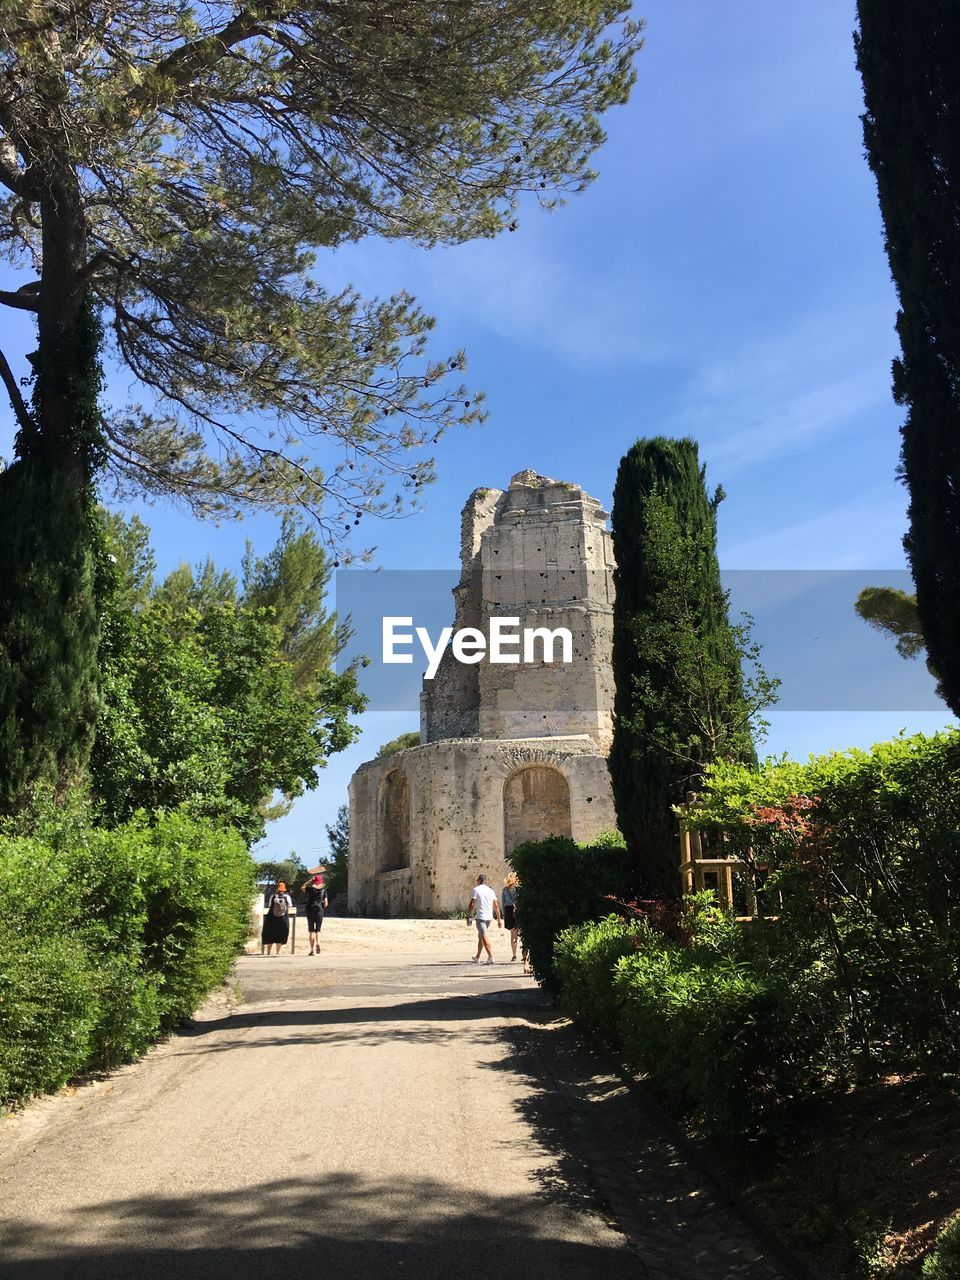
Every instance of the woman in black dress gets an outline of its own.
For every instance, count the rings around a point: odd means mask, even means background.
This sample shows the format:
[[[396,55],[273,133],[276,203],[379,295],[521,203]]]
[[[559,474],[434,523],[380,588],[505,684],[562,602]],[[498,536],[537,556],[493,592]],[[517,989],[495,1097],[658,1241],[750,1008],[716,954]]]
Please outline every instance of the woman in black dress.
[[[271,948],[275,947],[273,954],[279,955],[281,948],[289,940],[290,914],[293,904],[284,882],[280,881],[266,903],[262,929],[262,941],[266,948],[266,954],[271,955]]]

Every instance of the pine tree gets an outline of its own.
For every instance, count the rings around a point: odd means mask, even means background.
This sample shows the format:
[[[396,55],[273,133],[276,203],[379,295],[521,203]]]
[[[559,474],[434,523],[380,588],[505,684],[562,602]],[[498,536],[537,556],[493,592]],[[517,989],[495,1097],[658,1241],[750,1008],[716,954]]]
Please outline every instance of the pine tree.
[[[108,8],[51,0],[11,0],[0,7],[0,250],[9,268],[0,303],[38,324],[34,369],[45,383],[36,425],[69,463],[74,402],[46,376],[61,363],[89,306],[99,307],[124,373],[143,386],[147,403],[106,412],[98,435],[106,463],[121,486],[177,498],[200,512],[233,513],[253,507],[309,510],[336,541],[361,511],[391,511],[395,486],[401,502],[431,476],[430,446],[449,426],[478,420],[478,398],[458,384],[464,353],[426,357],[432,321],[405,292],[383,300],[323,287],[315,255],[372,236],[426,246],[461,243],[515,229],[521,206],[555,206],[593,181],[591,157],[604,140],[601,117],[630,94],[641,25],[629,19],[630,0],[485,0],[439,5],[433,0],[353,0],[203,4],[124,0]],[[18,372],[0,355],[0,374],[17,416],[27,418]]]
[[[332,563],[312,529],[306,529],[292,516],[285,514],[277,544],[266,557],[258,558],[248,543],[243,566],[243,598],[248,607],[269,609],[280,632],[282,650],[293,669],[295,686],[302,689],[312,683],[320,672],[330,669],[349,636],[346,628],[338,623],[336,614],[326,609],[326,598],[332,574]]]
[[[757,648],[750,639],[749,621],[731,625],[716,554],[716,514],[722,491],[708,497],[695,441],[660,438],[639,440],[621,460],[615,488],[612,518],[616,592],[613,647],[615,733],[609,764],[619,826],[637,863],[641,891],[668,900],[680,895],[678,821],[672,809],[701,779],[706,765],[719,758],[754,759],[753,734],[758,711],[772,700],[776,685],[759,669]],[[746,677],[741,669],[744,658],[755,668]]]
[[[349,869],[349,808],[346,803],[339,806],[334,824],[326,826],[329,847],[327,879],[328,891],[331,898],[337,895],[347,892]]]
[[[960,309],[957,302],[960,291],[960,9],[954,0],[928,0],[909,6],[890,0],[859,0],[859,31],[854,39],[865,92],[864,133],[868,160],[876,177],[890,266],[901,304],[897,324],[902,352],[893,369],[894,397],[908,411],[902,430],[902,473],[909,491],[909,530],[904,542],[916,587],[917,609],[930,664],[939,677],[943,695],[954,714],[960,714]]]
[[[22,394],[23,376],[0,351],[0,377],[19,427],[15,463],[3,477],[6,574],[0,580],[0,774],[10,797],[40,777],[65,777],[84,762],[96,694],[97,610],[91,583],[98,543],[88,524],[95,480],[107,470],[121,488],[177,498],[199,513],[237,514],[251,508],[309,510],[331,544],[341,546],[361,513],[398,514],[432,476],[431,446],[447,428],[482,418],[478,399],[457,382],[465,355],[428,356],[431,320],[408,294],[369,300],[350,287],[330,291],[313,274],[316,254],[371,235],[425,245],[460,243],[514,229],[523,196],[554,206],[593,180],[590,158],[603,141],[602,115],[629,95],[640,27],[626,16],[630,0],[482,0],[452,5],[423,0],[177,5],[160,0],[125,0],[107,7],[59,0],[12,0],[0,6],[0,249],[7,269],[0,304],[36,328],[31,403]],[[143,387],[146,406],[97,407],[100,318],[126,376]]]

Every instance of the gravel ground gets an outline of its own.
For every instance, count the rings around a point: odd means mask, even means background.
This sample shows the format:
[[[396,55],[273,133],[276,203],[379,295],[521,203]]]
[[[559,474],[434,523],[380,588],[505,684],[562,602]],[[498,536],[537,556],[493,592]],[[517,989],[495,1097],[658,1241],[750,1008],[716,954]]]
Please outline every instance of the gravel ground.
[[[212,1000],[192,1026],[131,1067],[31,1106],[0,1124],[0,1273],[5,1280],[227,1279],[319,1272],[328,1280],[351,1277],[472,1280],[480,1267],[506,1267],[529,1280],[656,1280],[777,1280],[749,1231],[710,1194],[619,1078],[584,1048],[514,963],[502,934],[494,942],[501,964],[476,967],[470,962],[476,935],[460,921],[326,920],[321,956],[295,955],[241,957],[233,990]]]

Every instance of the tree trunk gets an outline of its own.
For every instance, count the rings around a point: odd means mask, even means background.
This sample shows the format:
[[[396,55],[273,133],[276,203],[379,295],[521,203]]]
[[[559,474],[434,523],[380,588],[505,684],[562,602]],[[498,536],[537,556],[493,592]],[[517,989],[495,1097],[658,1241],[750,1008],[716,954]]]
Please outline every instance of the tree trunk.
[[[58,799],[74,784],[84,781],[99,710],[99,537],[93,487],[101,439],[98,399],[101,378],[99,360],[100,328],[90,304],[84,273],[87,252],[86,229],[79,182],[67,156],[50,156],[50,148],[35,148],[43,255],[39,298],[38,347],[32,359],[35,375],[31,420],[17,435],[17,460],[0,475],[0,812],[17,813],[39,787],[49,787]]]
[[[90,308],[89,291],[83,274],[87,252],[87,237],[79,181],[65,160],[45,184],[46,190],[40,201],[43,251],[38,320],[38,349],[33,359],[36,377],[33,404],[35,431],[31,439],[22,439],[19,456],[39,455],[46,466],[65,473],[79,494],[86,494],[92,482],[97,445],[100,438],[99,414],[96,402],[100,386],[98,326]]]

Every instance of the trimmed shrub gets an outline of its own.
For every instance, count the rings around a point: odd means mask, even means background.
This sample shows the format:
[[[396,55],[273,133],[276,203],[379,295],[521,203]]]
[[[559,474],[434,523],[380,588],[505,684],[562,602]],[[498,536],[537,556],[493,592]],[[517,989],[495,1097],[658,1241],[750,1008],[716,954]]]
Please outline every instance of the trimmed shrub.
[[[562,931],[556,942],[554,965],[561,1007],[621,1047],[630,1061],[645,1072],[678,1112],[696,1116],[710,1132],[749,1133],[770,1123],[777,1111],[842,1072],[842,1047],[834,1034],[841,1017],[823,966],[799,967],[778,949],[776,933],[762,925],[746,931],[704,896],[689,905],[684,923],[690,939],[689,947],[671,941],[645,922],[626,922],[615,916]]]
[[[189,1016],[226,973],[246,937],[255,866],[239,834],[175,813],[161,816],[153,826],[135,822],[111,831],[92,827],[82,807],[68,807],[65,811],[41,817],[29,834],[0,836],[0,892],[6,908],[0,939],[0,1103],[58,1087],[81,1070],[108,1067],[138,1056],[161,1034]]]
[[[938,1235],[932,1251],[924,1261],[922,1272],[923,1280],[956,1280],[960,1273],[960,1214],[948,1222]]]
[[[18,1099],[59,1087],[90,1064],[100,1004],[91,957],[80,941],[65,937],[38,937],[5,920],[0,920],[0,1102]]]
[[[553,969],[554,942],[558,934],[568,927],[603,918],[611,910],[605,895],[622,897],[630,893],[634,870],[621,837],[612,832],[587,845],[579,845],[570,839],[559,837],[520,844],[509,858],[519,877],[517,913],[524,943],[537,978],[555,993],[559,987]]]
[[[559,990],[559,1002],[565,1011],[598,1031],[607,1039],[618,1039],[618,1023],[621,1001],[613,981],[614,971],[620,959],[632,954],[644,945],[649,926],[641,923],[627,923],[619,916],[611,915],[597,922],[568,927],[560,932],[554,943],[553,965]]]
[[[771,967],[746,956],[728,955],[666,943],[651,932],[642,951],[618,961],[612,984],[621,1003],[619,1031],[627,1058],[646,1071],[679,1112],[695,1116],[709,1132],[741,1135],[770,1125],[781,1110],[837,1073],[841,1062],[832,1048],[833,1000],[814,970],[798,970],[786,965]]]

